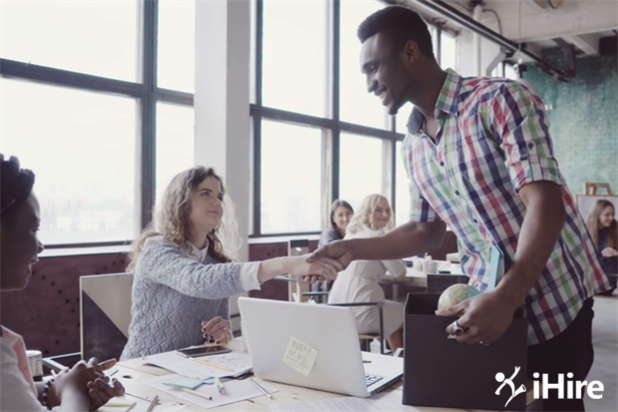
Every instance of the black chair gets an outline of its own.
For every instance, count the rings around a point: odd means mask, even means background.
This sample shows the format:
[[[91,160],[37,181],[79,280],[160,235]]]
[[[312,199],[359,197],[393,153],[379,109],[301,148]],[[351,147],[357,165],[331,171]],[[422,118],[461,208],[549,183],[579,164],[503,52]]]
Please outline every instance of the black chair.
[[[131,295],[133,275],[124,273],[102,275],[80,276],[80,290],[81,320],[80,324],[81,340],[81,350],[82,358],[86,360],[92,357],[102,360],[113,358],[119,358],[128,340],[128,329],[131,319]]]

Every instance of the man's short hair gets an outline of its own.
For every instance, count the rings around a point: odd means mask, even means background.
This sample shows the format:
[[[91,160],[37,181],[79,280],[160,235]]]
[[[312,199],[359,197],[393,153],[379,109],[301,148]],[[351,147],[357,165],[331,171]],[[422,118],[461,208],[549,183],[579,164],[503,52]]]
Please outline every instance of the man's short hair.
[[[429,58],[434,59],[432,44],[432,39],[426,23],[417,12],[402,6],[388,6],[374,13],[368,17],[360,24],[357,34],[362,44],[369,38],[378,33],[382,33],[388,37],[389,40],[399,52],[410,39],[417,43],[422,54]]]

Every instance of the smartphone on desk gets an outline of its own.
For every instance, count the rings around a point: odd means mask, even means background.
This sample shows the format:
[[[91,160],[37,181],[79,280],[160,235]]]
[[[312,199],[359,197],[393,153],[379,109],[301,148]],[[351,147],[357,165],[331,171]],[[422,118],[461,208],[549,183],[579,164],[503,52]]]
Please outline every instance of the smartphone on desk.
[[[180,349],[175,351],[187,357],[197,357],[213,355],[223,354],[231,352],[231,349],[220,345],[214,346],[192,347]]]

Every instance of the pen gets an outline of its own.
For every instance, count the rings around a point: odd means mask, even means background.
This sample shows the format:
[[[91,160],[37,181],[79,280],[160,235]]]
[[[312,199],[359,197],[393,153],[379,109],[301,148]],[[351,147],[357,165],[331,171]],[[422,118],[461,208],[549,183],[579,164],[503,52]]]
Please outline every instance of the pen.
[[[226,395],[226,390],[218,377],[215,377],[215,382],[218,390],[220,394],[225,395]]]
[[[209,366],[221,369],[227,371],[232,371],[232,369],[219,365],[201,360],[201,359],[192,358],[188,358],[195,362],[203,364]]]
[[[181,390],[183,391],[191,394],[208,400],[212,400],[212,397],[190,389],[188,388],[179,387],[175,387],[175,389]]]
[[[251,378],[248,380],[270,399],[272,399],[272,395],[265,390],[264,388]]]
[[[158,395],[156,395],[153,399],[148,407],[146,412],[151,412],[153,410],[157,403],[158,399]]]
[[[191,360],[198,363],[217,368],[227,371],[232,371],[232,369],[219,365],[204,361],[196,358],[190,357],[178,351],[174,352],[183,357]]]
[[[135,398],[150,402],[152,400],[144,397],[142,397],[129,393],[125,392],[124,394]]]

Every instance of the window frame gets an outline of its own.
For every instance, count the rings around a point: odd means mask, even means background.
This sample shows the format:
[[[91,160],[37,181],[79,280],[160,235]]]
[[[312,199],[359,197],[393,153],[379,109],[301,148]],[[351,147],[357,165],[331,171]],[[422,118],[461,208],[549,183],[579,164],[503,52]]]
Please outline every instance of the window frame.
[[[396,163],[399,158],[396,148],[396,142],[404,139],[405,135],[396,132],[396,116],[389,116],[389,129],[380,129],[340,120],[340,45],[341,0],[328,1],[327,20],[328,31],[327,36],[329,54],[327,58],[327,65],[330,72],[327,77],[332,81],[326,84],[330,111],[328,117],[320,117],[264,106],[262,101],[263,47],[264,0],[254,0],[253,25],[253,50],[254,56],[253,89],[254,103],[250,103],[250,115],[252,119],[253,168],[252,185],[252,222],[249,238],[301,235],[313,235],[321,232],[261,233],[261,188],[263,183],[261,177],[261,139],[262,135],[261,124],[262,119],[322,128],[330,137],[323,146],[323,157],[330,156],[330,166],[322,173],[330,177],[329,184],[328,199],[322,199],[320,203],[324,206],[321,212],[323,224],[327,219],[331,202],[339,198],[340,188],[340,134],[343,132],[390,141],[390,149],[383,160],[391,174],[388,197],[394,214],[396,201]],[[438,62],[440,58],[440,42],[441,26],[428,23],[437,30],[436,49],[434,53]]]
[[[340,121],[340,40],[341,0],[328,1],[328,51],[327,63],[331,82],[326,84],[331,113],[325,118],[268,107],[262,105],[263,35],[263,0],[254,0],[253,25],[253,56],[254,61],[253,86],[254,103],[249,103],[253,136],[252,171],[252,201],[250,238],[315,234],[320,232],[261,233],[261,119],[322,128],[328,136],[323,147],[323,158],[328,157],[329,162],[324,162],[324,174],[330,177],[328,183],[328,199],[322,199],[322,221],[328,216],[330,204],[340,195],[340,133],[345,132],[389,141],[391,146],[386,158],[382,159],[391,171],[389,198],[394,212],[396,203],[396,163],[399,156],[395,142],[403,140],[406,135],[396,132],[396,116],[390,116],[389,129],[381,129]],[[136,156],[137,179],[136,184],[136,217],[134,224],[136,234],[147,226],[151,221],[156,192],[156,102],[162,102],[194,107],[194,94],[157,87],[158,23],[159,0],[140,0],[137,26],[141,28],[138,40],[141,52],[137,57],[141,68],[141,81],[132,82],[7,59],[0,57],[0,76],[99,93],[111,94],[138,99],[140,105],[139,116],[138,148]],[[134,239],[113,241],[46,245],[47,249],[126,245]],[[437,40],[434,52],[439,64],[440,54],[441,25],[428,23],[436,28]]]
[[[10,78],[100,93],[111,94],[138,99],[139,104],[138,135],[138,148],[136,156],[137,179],[136,186],[140,188],[135,194],[137,217],[134,222],[134,230],[136,234],[147,226],[152,219],[152,212],[155,201],[156,190],[156,108],[157,102],[171,103],[190,107],[194,107],[194,94],[157,87],[158,21],[158,10],[159,0],[141,0],[138,4],[139,9],[137,27],[141,28],[138,38],[140,54],[136,57],[141,68],[141,81],[131,82],[39,65],[35,65],[24,62],[0,58],[0,77]],[[133,239],[120,240],[116,241],[45,245],[47,249],[82,247],[94,247],[124,245],[130,243]]]

